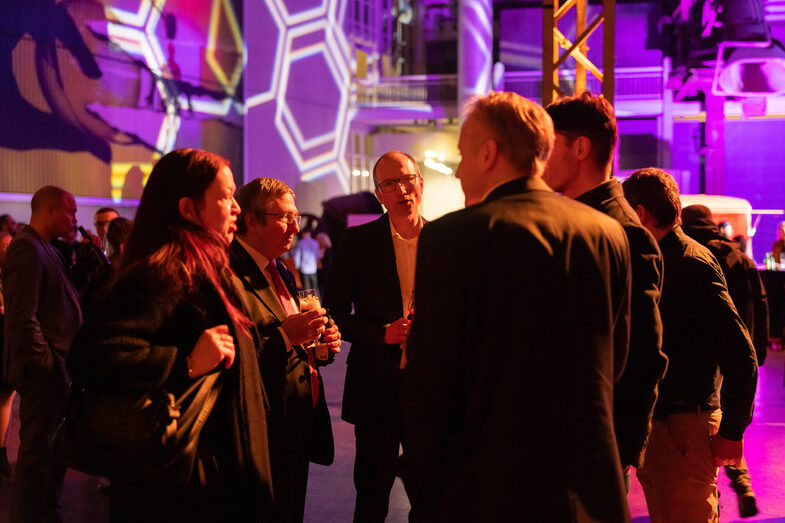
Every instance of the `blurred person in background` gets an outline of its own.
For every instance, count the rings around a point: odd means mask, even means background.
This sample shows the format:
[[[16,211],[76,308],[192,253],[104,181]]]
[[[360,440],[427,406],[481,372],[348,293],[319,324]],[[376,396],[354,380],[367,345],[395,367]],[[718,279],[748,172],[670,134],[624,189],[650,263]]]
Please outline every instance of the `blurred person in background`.
[[[778,236],[772,246],[772,251],[774,262],[779,264],[782,269],[784,260],[782,255],[785,253],[785,221],[779,222],[778,231]]]
[[[108,225],[111,221],[119,216],[119,213],[113,207],[102,207],[94,214],[94,224],[99,243],[99,247],[105,248],[106,233]]]
[[[13,389],[7,384],[3,378],[2,336],[4,327],[4,305],[2,291],[2,282],[0,279],[0,481],[10,481],[12,476],[12,468],[8,460],[7,451],[7,433],[11,417],[13,401],[15,394]],[[1,268],[3,264],[8,247],[16,232],[16,223],[11,216],[7,214],[0,216],[0,277],[2,273]]]
[[[733,237],[734,233],[733,227],[731,223],[727,221],[722,221],[717,224],[719,233],[720,235],[729,240]]]
[[[321,250],[319,242],[312,237],[312,232],[306,230],[301,232],[293,253],[295,265],[300,274],[303,289],[313,288],[319,291],[319,283],[317,275],[318,266],[321,256]]]

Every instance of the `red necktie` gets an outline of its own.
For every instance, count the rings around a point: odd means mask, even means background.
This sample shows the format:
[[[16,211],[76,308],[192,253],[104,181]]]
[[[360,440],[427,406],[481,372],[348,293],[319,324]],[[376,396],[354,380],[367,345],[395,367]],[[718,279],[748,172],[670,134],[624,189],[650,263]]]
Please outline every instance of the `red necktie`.
[[[287,315],[290,316],[299,313],[289,296],[286,286],[278,270],[275,260],[271,260],[266,268],[271,279],[277,295]],[[313,351],[311,347],[304,347],[307,354],[310,372],[313,407],[317,406],[319,395],[319,379],[316,367]]]

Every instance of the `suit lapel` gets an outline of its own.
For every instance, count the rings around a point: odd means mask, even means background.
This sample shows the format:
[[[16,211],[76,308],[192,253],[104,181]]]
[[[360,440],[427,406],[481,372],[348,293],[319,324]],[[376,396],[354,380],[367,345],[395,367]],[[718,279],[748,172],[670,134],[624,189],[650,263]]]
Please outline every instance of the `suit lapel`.
[[[276,266],[281,276],[283,281],[292,297],[297,301],[297,290],[294,276],[284,264],[278,259],[276,259]]]
[[[379,229],[371,234],[368,239],[377,243],[378,261],[378,270],[387,276],[383,279],[389,283],[383,295],[390,296],[388,314],[400,317],[403,311],[403,305],[401,301],[401,290],[399,278],[397,270],[396,260],[389,217],[386,213],[377,221]]]
[[[268,309],[281,323],[288,317],[285,311],[281,304],[275,291],[268,281],[266,277],[248,252],[243,247],[240,243],[234,240],[231,245],[232,256],[235,273],[240,277],[244,285],[264,307]]]
[[[33,238],[41,244],[41,248],[47,259],[47,264],[50,270],[58,271],[61,276],[60,278],[62,287],[71,300],[78,312],[79,320],[81,323],[81,308],[78,295],[63,264],[63,259],[54,246],[43,240],[33,228],[28,226],[30,230],[29,232]]]

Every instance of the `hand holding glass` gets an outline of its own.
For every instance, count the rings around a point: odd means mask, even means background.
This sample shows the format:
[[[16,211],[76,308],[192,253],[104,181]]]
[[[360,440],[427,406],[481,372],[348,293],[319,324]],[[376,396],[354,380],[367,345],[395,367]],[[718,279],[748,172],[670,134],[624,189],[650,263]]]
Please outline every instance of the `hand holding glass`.
[[[317,291],[314,289],[310,288],[308,289],[304,289],[298,292],[301,313],[321,308],[320,300]],[[314,342],[311,345],[314,351],[315,358],[321,361],[325,361],[329,358],[328,349],[325,345]]]

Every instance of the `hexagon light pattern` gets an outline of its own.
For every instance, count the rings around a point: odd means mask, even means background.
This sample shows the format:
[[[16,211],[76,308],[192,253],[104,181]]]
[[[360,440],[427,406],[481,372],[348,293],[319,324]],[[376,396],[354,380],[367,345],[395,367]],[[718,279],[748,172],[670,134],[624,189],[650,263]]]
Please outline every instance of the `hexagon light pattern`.
[[[348,168],[343,157],[349,129],[349,46],[342,28],[343,0],[246,0],[248,24],[262,32],[265,45],[254,45],[252,52],[261,55],[249,57],[254,67],[263,67],[261,74],[266,75],[263,88],[246,92],[244,105],[236,108],[244,115],[261,104],[275,103],[274,127],[306,182],[335,171],[343,187],[348,190]],[[230,0],[212,0],[205,59],[224,91],[232,96],[237,89],[249,60],[245,39]],[[136,10],[106,6],[109,37],[128,52],[141,57],[152,72],[160,77],[165,69],[167,60],[156,32],[167,0],[140,0]],[[311,81],[311,71],[321,71],[318,81],[329,84],[320,90],[319,105],[323,120],[314,124],[313,111],[306,110],[309,100],[301,100],[302,90],[297,88],[297,82]],[[156,148],[165,152],[174,147],[180,124],[180,116],[168,107],[162,119]],[[232,44],[242,59],[228,70],[221,66],[215,54],[218,29],[230,31]],[[194,99],[188,104],[194,111],[220,116],[226,115],[232,107],[232,97],[228,96],[221,100]],[[160,79],[155,85],[163,99],[166,90]],[[188,102],[181,93],[179,101],[183,106]],[[309,71],[307,80],[302,79],[305,70]]]
[[[276,40],[276,58],[271,76],[274,86],[271,90],[247,93],[246,112],[263,103],[275,102],[275,128],[300,172],[301,180],[310,181],[335,171],[344,189],[348,190],[348,168],[342,155],[348,138],[350,117],[348,96],[350,77],[348,58],[350,49],[339,16],[343,11],[343,0],[301,0],[297,2],[278,0],[265,0],[265,5],[280,31]],[[304,83],[309,85],[304,89],[297,86]],[[313,118],[316,110],[322,118]],[[308,88],[312,94],[305,99]]]

